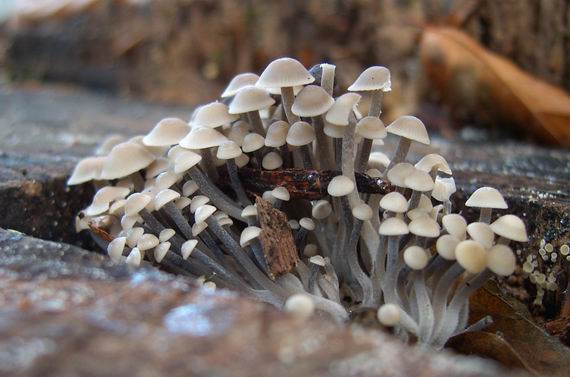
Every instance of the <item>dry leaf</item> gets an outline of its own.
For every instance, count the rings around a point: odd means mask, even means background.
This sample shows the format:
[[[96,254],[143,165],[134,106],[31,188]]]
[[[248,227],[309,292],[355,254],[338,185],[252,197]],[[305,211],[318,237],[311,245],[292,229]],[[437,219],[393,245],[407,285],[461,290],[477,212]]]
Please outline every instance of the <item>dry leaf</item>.
[[[477,119],[501,125],[505,123],[512,123],[519,127],[525,128],[544,141],[555,144],[570,146],[570,98],[566,92],[534,77],[520,69],[507,59],[485,49],[469,36],[457,29],[446,27],[428,27],[423,33],[421,45],[421,58],[432,85],[439,89],[446,101],[465,106],[476,112]]]

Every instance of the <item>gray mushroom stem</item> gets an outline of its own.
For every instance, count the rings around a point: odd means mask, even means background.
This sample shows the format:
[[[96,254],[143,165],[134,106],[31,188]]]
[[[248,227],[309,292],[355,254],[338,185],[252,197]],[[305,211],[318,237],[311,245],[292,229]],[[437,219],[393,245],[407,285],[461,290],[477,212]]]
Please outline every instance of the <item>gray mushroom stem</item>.
[[[380,117],[382,111],[381,110],[381,105],[383,97],[383,94],[382,90],[374,90],[371,94],[370,101],[369,116]]]
[[[292,112],[292,106],[295,98],[294,93],[293,87],[282,87],[281,90],[282,105],[289,123],[292,124],[300,120],[300,118]]]
[[[400,140],[397,148],[395,152],[394,156],[385,171],[385,175],[387,175],[387,172],[394,166],[399,163],[404,161],[407,155],[411,145],[411,140],[400,136]]]
[[[333,161],[331,155],[329,141],[327,137],[324,132],[324,122],[322,116],[317,116],[312,118],[313,126],[315,130],[316,136],[317,151],[319,159],[317,159],[321,162],[321,166],[319,168],[324,170],[333,169]]]
[[[492,209],[490,208],[481,208],[480,211],[479,221],[485,223],[490,224],[491,220],[492,213]]]
[[[309,145],[303,145],[299,147],[299,148],[304,168],[309,170],[313,170],[313,165],[310,148]]]
[[[373,307],[373,288],[371,280],[362,269],[359,263],[358,256],[358,252],[357,248],[363,221],[355,218],[352,229],[346,249],[348,261],[352,276],[355,278],[362,291],[362,307]]]
[[[265,136],[266,134],[265,127],[264,129],[263,123],[260,116],[259,111],[251,111],[247,113],[249,120],[250,124],[253,128],[254,132],[260,135]]]
[[[247,195],[239,178],[236,164],[234,159],[229,159],[226,161],[228,174],[229,175],[231,184],[233,189],[236,194],[239,201],[243,206],[246,206],[252,204]]]
[[[358,156],[358,160],[356,164],[356,171],[361,172],[365,172],[367,167],[370,154],[372,147],[373,141],[372,139],[364,138],[361,143],[359,152]]]
[[[342,140],[342,174],[351,179],[354,183],[354,190],[347,195],[352,208],[356,206],[361,201],[356,188],[356,181],[354,167],[354,136],[356,124],[356,119],[352,113],[348,124],[345,129],[344,137]]]
[[[321,64],[321,86],[329,95],[333,96],[334,85],[335,73],[335,66],[330,64]]]
[[[434,311],[431,303],[430,298],[425,281],[425,271],[414,271],[414,290],[416,298],[419,318],[419,329],[418,338],[421,343],[427,343],[433,330],[434,324]]]
[[[396,304],[401,306],[400,300],[397,296],[396,286],[397,282],[399,255],[399,236],[388,236],[386,271],[383,278],[382,287],[386,303]]]

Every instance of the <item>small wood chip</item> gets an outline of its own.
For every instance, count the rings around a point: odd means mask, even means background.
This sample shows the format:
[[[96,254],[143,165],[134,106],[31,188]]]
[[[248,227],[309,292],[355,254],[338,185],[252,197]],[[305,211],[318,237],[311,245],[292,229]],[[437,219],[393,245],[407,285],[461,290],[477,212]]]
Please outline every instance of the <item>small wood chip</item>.
[[[256,201],[258,217],[262,231],[260,237],[262,248],[269,270],[270,277],[274,278],[292,271],[299,260],[299,256],[295,245],[293,236],[285,213],[273,207],[270,203],[256,195]]]

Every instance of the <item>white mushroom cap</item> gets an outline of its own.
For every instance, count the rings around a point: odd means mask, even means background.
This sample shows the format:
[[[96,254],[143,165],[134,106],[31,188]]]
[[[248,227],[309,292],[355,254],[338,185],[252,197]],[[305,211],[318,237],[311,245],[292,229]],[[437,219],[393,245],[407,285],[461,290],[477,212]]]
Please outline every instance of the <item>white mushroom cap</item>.
[[[387,194],[380,200],[380,207],[387,211],[399,213],[407,212],[408,208],[408,203],[405,197],[400,193],[394,191]]]
[[[483,208],[504,209],[508,208],[508,207],[503,197],[498,190],[491,187],[481,187],[474,192],[464,204],[469,207]]]
[[[290,199],[290,194],[288,190],[284,187],[277,187],[272,190],[272,195],[276,198],[283,201],[289,201]]]
[[[169,148],[169,146],[148,146],[144,144],[143,140],[145,136],[146,135],[137,135],[127,140],[128,143],[132,143],[141,145],[142,146],[156,157],[162,157],[166,152]]]
[[[483,247],[477,241],[467,240],[459,243],[455,250],[455,255],[458,263],[467,271],[474,274],[481,272],[487,267],[487,253]]]
[[[187,207],[191,204],[191,199],[187,197],[182,196],[180,197],[174,201],[175,207],[181,210]]]
[[[446,160],[442,156],[438,154],[433,153],[425,156],[416,163],[415,168],[428,173],[436,166],[438,170],[450,175],[453,174]]]
[[[195,222],[199,224],[200,223],[204,222],[212,215],[213,215],[217,208],[211,205],[204,205],[197,209],[194,215],[195,217]]]
[[[251,73],[243,73],[239,74],[232,79],[224,91],[221,96],[222,98],[226,98],[234,96],[239,90],[246,86],[255,85],[259,77],[257,74]]]
[[[357,205],[352,209],[352,215],[357,219],[362,221],[366,221],[371,219],[373,215],[373,211],[371,207],[365,203],[361,203]]]
[[[291,314],[297,318],[305,320],[312,316],[315,310],[315,306],[311,298],[307,294],[296,293],[289,297],[286,301],[284,307],[285,312]]]
[[[187,259],[195,248],[198,243],[198,241],[194,239],[192,239],[184,242],[181,247],[181,252],[183,259]]]
[[[159,244],[159,239],[154,235],[149,233],[145,233],[147,234],[143,234],[138,240],[137,243],[137,247],[142,251],[154,248],[155,247]]]
[[[394,304],[384,304],[378,309],[377,316],[378,320],[382,325],[390,327],[397,326],[400,322],[401,314],[399,306]]]
[[[332,124],[339,126],[347,126],[349,123],[349,119],[350,115],[355,109],[357,105],[361,98],[361,96],[355,93],[346,93],[336,99],[334,104],[329,110],[326,115],[326,121]]]
[[[439,237],[436,243],[436,249],[439,255],[443,258],[447,260],[456,260],[455,253],[455,248],[460,243],[459,239],[449,234],[446,234]]]
[[[416,236],[433,238],[439,236],[440,229],[439,224],[435,220],[428,216],[420,216],[411,221],[409,225],[410,233],[415,234]]]
[[[290,228],[294,230],[298,230],[300,227],[300,226],[298,221],[294,219],[290,219],[289,221],[288,219],[288,224]]]
[[[262,229],[256,226],[249,226],[245,228],[244,229],[240,236],[240,246],[244,247],[250,245],[251,243],[254,239],[259,237],[262,231]]]
[[[245,218],[249,216],[253,216],[257,217],[257,209],[255,205],[248,205],[243,209],[241,213],[241,217]]]
[[[273,61],[267,66],[257,81],[256,86],[264,88],[271,88],[292,87],[302,85],[306,85],[312,83],[315,79],[298,60],[285,57]]]
[[[139,249],[135,247],[131,251],[126,259],[127,266],[128,265],[133,267],[137,267],[141,264],[142,257],[141,253]]]
[[[134,216],[147,206],[152,200],[152,196],[142,193],[134,193],[128,197],[125,204],[125,214],[128,216]]]
[[[126,232],[126,242],[128,246],[132,248],[136,246],[138,241],[144,234],[144,229],[141,227],[133,227]]]
[[[127,188],[112,186],[105,186],[98,190],[94,196],[93,200],[90,206],[83,210],[83,213],[88,216],[93,216],[101,214],[108,210],[112,201],[125,198],[129,194],[130,190]]]
[[[223,134],[219,132],[214,129],[207,127],[193,127],[189,134],[185,138],[180,141],[179,145],[184,148],[191,149],[204,149],[218,146],[224,142],[229,141]]]
[[[348,89],[350,91],[368,91],[381,90],[385,92],[391,91],[391,86],[390,71],[386,67],[380,66],[372,66],[363,71],[355,81]]]
[[[160,174],[159,174],[154,183],[154,187],[155,191],[158,191],[172,186],[178,182],[182,177],[181,174],[177,173],[173,171],[167,171]]]
[[[422,171],[414,168],[414,169],[410,174],[405,177],[404,182],[405,186],[415,191],[426,192],[433,190],[434,182],[428,173]]]
[[[324,133],[328,136],[332,138],[343,138],[345,132],[345,128],[344,126],[340,126],[334,125],[330,123],[326,123],[324,129]]]
[[[312,257],[317,255],[318,249],[317,245],[312,243],[307,243],[304,248],[303,253],[306,257]]]
[[[289,128],[289,124],[284,121],[275,121],[269,126],[267,130],[267,134],[265,140],[265,145],[269,147],[273,147],[277,148],[280,147],[286,143],[287,136]]]
[[[522,242],[528,242],[528,237],[525,225],[523,221],[517,216],[510,214],[500,217],[491,224],[491,228],[495,234],[508,239],[515,241]]]
[[[510,275],[515,271],[516,265],[516,258],[511,248],[505,245],[499,244],[492,247],[489,251],[487,255],[488,262],[488,268],[494,273],[501,276],[506,276]]]
[[[171,246],[171,242],[161,242],[154,250],[154,259],[155,259],[157,263],[161,263],[164,258],[169,250]]]
[[[270,94],[275,95],[281,95],[281,88],[268,88],[266,89]],[[301,85],[299,85],[293,87],[293,92],[294,96],[298,96],[296,95],[305,87]]]
[[[447,232],[453,236],[461,240],[465,237],[467,227],[467,223],[465,219],[461,215],[457,214],[449,214],[442,217],[442,223]]]
[[[308,85],[301,90],[295,99],[291,109],[293,113],[301,117],[314,117],[326,113],[335,102],[334,100],[322,87],[314,85]]]
[[[381,171],[377,169],[373,168],[369,168],[365,173],[367,173],[365,174],[372,178],[380,178],[383,176]]]
[[[274,170],[280,168],[283,164],[283,160],[280,154],[274,151],[268,153],[263,157],[262,161],[262,165],[263,169],[268,170]]]
[[[147,180],[155,177],[161,173],[162,173],[168,170],[170,163],[168,159],[163,157],[159,157],[161,158],[158,158],[146,168],[145,173],[145,177]]]
[[[120,216],[124,215],[126,202],[126,199],[121,199],[114,201],[110,206],[107,212],[108,212],[109,215]]]
[[[275,100],[271,96],[265,89],[254,86],[248,86],[242,88],[239,90],[230,104],[229,109],[229,114],[241,114],[260,110],[268,107],[274,104]]]
[[[176,234],[176,232],[174,229],[170,228],[164,228],[159,234],[159,241],[162,242],[166,242]]]
[[[121,260],[122,255],[125,247],[126,241],[126,237],[117,237],[111,241],[108,245],[107,248],[107,252],[111,260],[115,263],[119,263]]]
[[[186,151],[179,154],[175,161],[174,166],[174,174],[181,174],[185,172],[198,164],[202,160],[202,156],[200,154],[190,151]]]
[[[229,226],[233,225],[233,220],[229,217],[223,217],[218,219],[218,222],[220,226]]]
[[[197,191],[199,190],[199,185],[198,187],[197,183],[192,180],[189,180],[184,183],[182,191],[184,196],[188,197],[192,195]]]
[[[379,230],[379,234],[387,236],[396,236],[408,234],[409,230],[407,224],[402,220],[396,217],[392,217],[384,220],[380,225]]]
[[[382,121],[378,117],[370,116],[366,116],[359,120],[356,126],[356,133],[364,138],[371,139],[384,139],[387,135],[386,129]]]
[[[421,120],[413,116],[401,116],[394,121],[386,128],[387,132],[421,143],[429,145],[430,144],[430,140],[425,126]]]
[[[190,208],[191,213],[195,213],[199,207],[200,207],[210,202],[210,200],[207,196],[203,195],[198,195],[193,198],[191,203]]]
[[[320,220],[324,219],[329,216],[332,212],[332,207],[330,203],[328,201],[324,200],[319,200],[313,204],[312,211],[312,216],[316,219]]]
[[[299,225],[303,228],[307,230],[312,231],[315,229],[315,224],[313,220],[307,217],[304,217],[299,220]]]
[[[382,171],[390,164],[390,158],[385,154],[381,152],[372,152],[370,155],[368,162],[368,167],[370,168],[374,168],[378,169]]]
[[[179,198],[180,194],[177,192],[173,190],[169,189],[164,189],[157,193],[157,194],[154,199],[154,206],[155,210],[158,210],[168,203],[173,201]]]
[[[107,157],[103,166],[100,179],[115,179],[127,176],[137,171],[145,168],[151,164],[155,159],[155,156],[141,145],[129,142],[125,142],[115,146]]]
[[[239,120],[232,124],[226,135],[228,139],[233,141],[241,147],[243,143],[245,136],[249,133],[251,128],[249,123]]]
[[[250,153],[260,149],[264,146],[265,142],[265,141],[264,137],[256,133],[249,133],[249,134],[245,136],[244,141],[242,147],[243,152],[248,153]]]
[[[444,178],[437,176],[435,181],[434,186],[431,196],[440,202],[444,202],[448,201],[451,195],[456,192],[456,187],[454,179],[450,177],[448,178]]]
[[[231,141],[226,141],[228,142],[223,143],[219,146],[217,151],[216,156],[219,159],[225,160],[237,158],[238,156],[242,154],[242,150],[241,149],[235,142]]]
[[[176,144],[190,132],[190,128],[187,123],[180,119],[176,118],[167,118],[162,120],[142,139],[145,146],[168,146]]]
[[[110,135],[103,140],[103,141],[98,147],[95,151],[95,155],[98,156],[106,156],[111,152],[112,148],[121,143],[126,141],[126,139],[123,135],[119,135],[115,134],[116,135]]]
[[[414,166],[406,162],[402,162],[395,165],[388,171],[387,176],[388,180],[394,185],[400,187],[406,187],[405,181],[406,177],[412,174],[415,170]]]
[[[417,208],[418,208],[426,212],[426,213],[431,211],[433,208],[432,202],[428,196],[424,194],[421,194],[420,197]]]
[[[173,163],[179,155],[189,150],[178,145],[177,145],[170,147],[167,153],[167,158],[169,162]]]
[[[239,115],[229,114],[228,110],[228,106],[223,103],[219,102],[211,102],[211,103],[201,106],[197,109],[194,115],[192,120],[192,124],[213,128],[228,124],[238,119],[239,119]]]
[[[338,197],[347,195],[352,192],[355,188],[355,184],[349,177],[342,175],[338,175],[333,178],[330,182],[327,188],[328,194],[334,197]]]
[[[207,223],[203,222],[201,223],[197,223],[193,224],[192,229],[192,234],[194,237],[198,236],[201,232],[207,228]]]
[[[404,251],[403,256],[404,261],[408,267],[409,267],[413,270],[420,270],[426,267],[428,260],[428,255],[426,251],[422,247],[416,246],[410,246]]]
[[[322,256],[318,255],[315,255],[311,257],[310,256],[309,261],[310,263],[323,267],[326,265],[326,261],[325,260]]]
[[[309,144],[314,141],[316,136],[314,128],[308,123],[303,121],[296,122],[289,128],[286,140],[289,145],[297,146],[301,146]]]
[[[494,240],[494,235],[493,231],[490,226],[486,223],[480,222],[475,222],[467,225],[467,232],[471,238],[479,243],[486,249],[488,249],[492,247]]]
[[[101,173],[107,157],[89,157],[79,161],[77,165],[76,165],[72,174],[68,180],[66,185],[75,185],[94,180],[100,179]]]
[[[134,216],[130,217],[125,215],[123,215],[120,222],[123,230],[128,230],[132,229],[135,224],[140,220],[138,216]]]

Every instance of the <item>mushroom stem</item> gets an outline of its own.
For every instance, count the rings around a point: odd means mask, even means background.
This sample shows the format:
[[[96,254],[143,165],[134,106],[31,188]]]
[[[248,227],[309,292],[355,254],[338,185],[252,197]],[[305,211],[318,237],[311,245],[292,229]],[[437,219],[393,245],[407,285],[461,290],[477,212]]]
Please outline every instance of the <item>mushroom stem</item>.
[[[172,202],[170,202],[165,204],[162,208],[166,214],[170,217],[175,224],[182,233],[186,239],[192,239],[192,232],[191,227],[187,220],[182,213],[180,209],[176,207],[176,205]]]
[[[370,103],[369,111],[368,116],[380,117],[381,112],[381,104],[383,96],[383,94],[382,90],[375,90],[371,92]]]
[[[364,138],[361,143],[360,150],[357,163],[356,164],[356,171],[361,172],[365,172],[367,167],[370,154],[372,147],[373,141],[372,139]]]
[[[294,94],[293,87],[282,87],[281,90],[282,103],[289,125],[299,121],[300,118],[293,113],[291,109],[295,98]]]
[[[247,113],[249,120],[254,132],[260,135],[265,136],[266,132],[265,133],[265,128],[263,127],[263,123],[260,116],[259,111],[251,111]]]
[[[335,71],[336,66],[329,64],[321,64],[321,86],[329,95],[333,96],[334,87]]]
[[[357,248],[363,221],[355,218],[354,222],[347,246],[346,250],[350,269],[353,277],[355,278],[362,290],[362,307],[373,307],[373,288],[371,280],[362,269],[359,263],[358,256],[358,252]]]
[[[419,204],[422,192],[414,190],[413,189],[410,199],[410,201],[408,209],[409,211],[414,209],[417,208],[418,204]]]
[[[320,164],[319,169],[333,169],[329,143],[328,139],[324,132],[324,123],[323,119],[321,115],[312,118],[313,127],[315,128],[316,137],[317,151],[319,158]]]
[[[487,315],[463,330],[462,330],[452,335],[455,336],[466,333],[482,331],[483,330],[489,326],[494,322],[493,318],[489,315]]]
[[[354,190],[347,195],[352,208],[356,206],[361,201],[356,188],[356,181],[354,167],[354,136],[356,124],[356,120],[353,113],[351,114],[348,126],[346,126],[344,136],[342,140],[342,174],[351,179],[354,183]]]
[[[308,234],[308,230],[302,227],[296,232],[294,241],[297,248],[298,249],[300,254],[302,254],[302,251]]]
[[[293,165],[291,159],[291,155],[286,143],[279,148],[280,149],[280,153],[283,161],[283,168],[289,168],[293,167]]]
[[[313,165],[311,156],[311,152],[309,148],[309,145],[303,145],[299,147],[302,160],[304,168],[308,170],[312,170],[313,169]]]
[[[376,256],[373,260],[372,270],[371,274],[371,278],[373,286],[373,295],[375,302],[373,303],[377,305],[380,303],[382,295],[382,279],[385,273],[386,254],[387,244],[387,238],[384,236],[380,236],[380,238],[377,251]]]
[[[266,274],[269,273],[269,268],[267,264],[267,262],[260,243],[259,240],[254,240],[250,246],[252,251],[252,253],[256,261],[259,266]]]
[[[386,303],[401,305],[397,296],[396,287],[398,271],[399,253],[398,247],[400,236],[388,236],[386,271],[383,278],[382,287]]]
[[[217,181],[219,176],[215,167],[214,160],[211,152],[209,148],[205,149],[201,149],[199,154],[203,157],[202,158],[200,165],[204,170],[212,181]]]
[[[481,208],[480,211],[479,221],[485,223],[490,224],[491,220],[492,213],[492,209],[490,208]]]
[[[420,271],[415,271],[414,275],[414,290],[416,298],[419,318],[419,329],[418,338],[420,343],[426,343],[428,342],[434,326],[434,313],[425,281],[425,270]]]
[[[335,170],[340,171],[342,168],[342,139],[335,138],[334,140]]]
[[[411,140],[400,136],[400,140],[397,148],[394,155],[385,171],[385,176],[386,176],[389,170],[395,165],[399,163],[404,161],[410,148],[411,144]]]
[[[228,173],[231,183],[233,189],[236,194],[239,201],[243,206],[251,205],[251,202],[247,196],[245,191],[239,179],[237,168],[235,161],[233,158],[226,161]]]

